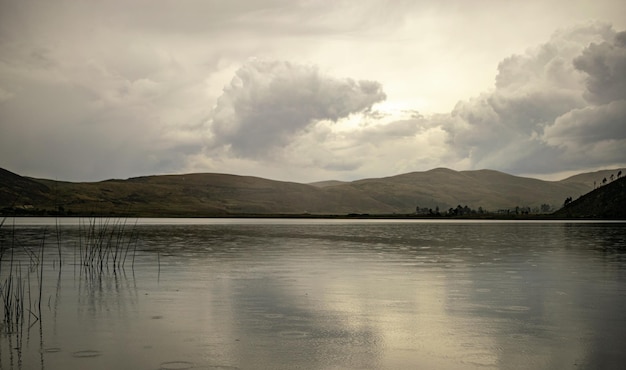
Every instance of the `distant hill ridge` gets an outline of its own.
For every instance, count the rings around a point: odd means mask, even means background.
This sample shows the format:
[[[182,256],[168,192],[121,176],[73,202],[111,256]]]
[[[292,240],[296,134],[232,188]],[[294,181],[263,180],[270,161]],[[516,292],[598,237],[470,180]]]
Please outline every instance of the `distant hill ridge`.
[[[493,211],[521,208],[532,211],[561,208],[566,198],[576,199],[599,186],[604,178],[615,177],[620,169],[579,174],[560,181],[548,181],[516,176],[492,170],[456,171],[445,168],[438,168],[427,171],[407,173],[389,177],[365,179],[350,182],[330,181],[310,184],[276,181],[257,177],[211,173],[147,176],[119,180],[115,179],[97,182],[67,182],[24,177],[0,168],[0,210],[7,213],[111,214],[141,216],[212,216],[281,214],[285,215],[318,214],[413,214],[417,209],[445,211],[460,206]]]

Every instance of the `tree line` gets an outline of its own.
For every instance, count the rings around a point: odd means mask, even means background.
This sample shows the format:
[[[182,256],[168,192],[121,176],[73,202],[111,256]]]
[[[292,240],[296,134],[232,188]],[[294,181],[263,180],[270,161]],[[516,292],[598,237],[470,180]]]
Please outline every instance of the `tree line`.
[[[415,215],[433,217],[466,217],[468,216],[477,217],[493,215],[518,215],[541,214],[547,214],[552,212],[555,210],[550,204],[542,204],[538,207],[518,206],[508,209],[500,209],[494,212],[486,210],[482,207],[478,207],[477,209],[472,208],[467,205],[462,206],[460,204],[455,207],[451,207],[446,210],[441,211],[438,205],[434,208],[416,206]]]
[[[598,186],[597,181],[594,181],[594,189],[595,189],[600,186],[606,185],[607,182],[611,182],[615,180],[620,178],[622,174],[622,172],[620,169],[617,173],[617,175],[613,174],[612,173],[609,177],[609,180],[607,180],[607,177],[604,177]]]

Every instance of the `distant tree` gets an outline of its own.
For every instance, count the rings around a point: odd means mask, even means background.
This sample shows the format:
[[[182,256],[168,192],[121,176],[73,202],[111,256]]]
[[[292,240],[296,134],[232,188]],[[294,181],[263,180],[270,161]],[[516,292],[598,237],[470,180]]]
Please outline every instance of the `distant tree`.
[[[603,184],[606,184],[607,180],[605,176],[602,181]]]
[[[564,207],[568,206],[572,201],[572,197],[567,197],[564,202]]]
[[[613,181],[614,179],[614,174],[611,174],[610,177],[610,181]]]
[[[617,178],[620,178],[622,173],[622,171],[620,170],[617,175]]]
[[[542,204],[540,207],[541,212],[544,213],[549,213],[551,209],[551,206],[548,204]]]

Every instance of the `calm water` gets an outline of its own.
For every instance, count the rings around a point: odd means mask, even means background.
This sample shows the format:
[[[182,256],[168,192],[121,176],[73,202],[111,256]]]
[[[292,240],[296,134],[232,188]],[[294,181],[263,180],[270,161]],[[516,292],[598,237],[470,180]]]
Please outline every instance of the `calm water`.
[[[23,299],[34,314],[26,313],[21,325],[2,324],[0,342],[0,369],[452,369],[619,369],[626,361],[626,223],[504,222],[432,222],[264,220],[126,220],[125,226],[118,220],[34,219],[7,219],[0,232],[3,251],[0,275],[6,293],[9,270],[23,288]],[[87,235],[89,230],[109,230],[119,253],[117,261],[87,268],[80,264],[88,242],[105,239]],[[39,274],[43,277],[39,300]],[[120,261],[123,252],[126,257],[123,268]]]

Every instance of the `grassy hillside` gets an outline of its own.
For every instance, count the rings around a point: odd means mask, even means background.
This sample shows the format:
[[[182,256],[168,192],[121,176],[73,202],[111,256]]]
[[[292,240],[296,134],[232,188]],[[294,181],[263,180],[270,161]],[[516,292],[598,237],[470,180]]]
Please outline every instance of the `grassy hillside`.
[[[329,197],[321,190],[309,185],[274,181],[252,177],[215,174],[191,174],[187,175],[155,176],[90,183],[70,183],[39,180],[42,184],[54,189],[55,196],[54,204],[63,205],[63,211],[70,211],[78,213],[108,213],[135,214],[153,216],[209,216],[234,214],[307,213],[333,213],[336,209],[345,212],[351,208],[344,198]],[[388,207],[365,198],[358,198],[348,201],[357,203],[369,211],[383,210],[390,211]],[[50,208],[52,199],[45,205]]]
[[[47,202],[51,195],[50,189],[44,184],[18,175],[4,169],[0,168],[0,208],[14,206],[20,206],[37,204],[41,204]]]
[[[626,176],[626,169],[615,169],[611,170],[603,170],[592,172],[587,173],[583,173],[569,177],[560,182],[567,183],[584,183],[592,185],[595,185],[594,188],[598,187],[604,184],[610,182],[612,178],[615,179],[619,176]],[[603,181],[606,179],[606,182]]]
[[[572,181],[568,183],[543,181],[535,179],[519,177],[492,170],[464,171],[455,171],[443,168],[439,168],[424,172],[415,172],[386,178],[361,180],[327,189],[332,192],[347,187],[367,194],[371,197],[384,203],[394,206],[398,212],[405,213],[413,211],[417,206],[431,208],[438,207],[443,210],[460,205],[494,211],[514,208],[518,206],[535,208],[547,203],[557,209],[567,197],[579,196],[592,189],[592,185]]]
[[[626,219],[626,177],[621,177],[613,181],[608,182],[604,185],[583,196],[578,199],[574,200],[555,213],[553,216],[567,218],[589,218],[612,219]]]
[[[107,214],[149,216],[217,216],[251,214],[379,214],[412,214],[417,207],[439,209],[443,212],[458,205],[491,211],[521,207],[537,208],[546,203],[555,209],[560,208],[567,197],[577,198],[593,189],[592,177],[584,174],[561,181],[552,182],[514,176],[492,170],[468,171],[454,171],[443,167],[429,171],[409,173],[385,178],[365,179],[352,182],[324,182],[313,184],[304,184],[276,181],[255,177],[207,173],[197,174],[153,176],[85,183],[77,183],[28,178],[4,170],[0,170],[0,207],[5,213],[90,214]]]

